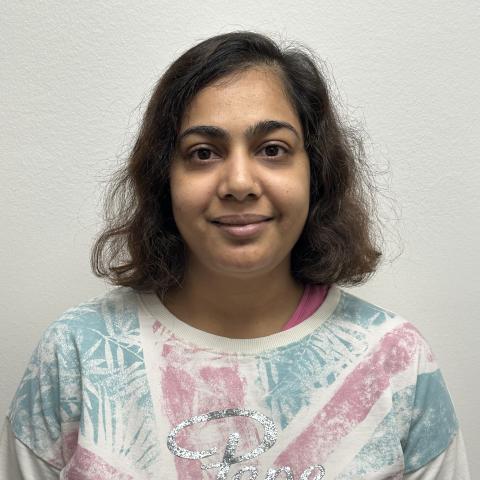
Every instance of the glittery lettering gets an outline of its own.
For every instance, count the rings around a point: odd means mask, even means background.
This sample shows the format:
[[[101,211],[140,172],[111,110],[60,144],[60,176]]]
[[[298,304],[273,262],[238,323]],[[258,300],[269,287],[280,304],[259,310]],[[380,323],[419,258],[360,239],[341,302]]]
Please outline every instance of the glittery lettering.
[[[265,480],[275,480],[280,473],[284,472],[286,475],[285,479],[290,480],[294,480],[293,474],[289,466],[285,466],[277,469],[269,469],[265,478]]]
[[[183,458],[194,459],[201,459],[212,455],[216,453],[218,449],[214,447],[208,450],[194,451],[189,451],[178,446],[175,439],[178,432],[187,427],[197,423],[206,422],[216,419],[239,416],[249,417],[259,422],[264,428],[264,438],[260,445],[251,451],[243,455],[231,458],[230,464],[237,463],[254,458],[263,453],[275,444],[277,437],[277,430],[274,423],[271,419],[260,413],[252,410],[234,408],[211,412],[201,415],[192,417],[182,422],[172,429],[168,436],[167,445],[170,451],[175,455]],[[221,464],[216,463],[205,467],[206,468],[218,468]]]
[[[250,477],[246,480],[256,480],[257,476],[258,476],[258,472],[256,468],[252,466],[247,466],[249,467],[244,467],[237,472],[233,478],[233,480],[240,480],[243,475],[243,473],[251,472],[251,473]]]
[[[320,465],[313,465],[306,469],[302,474],[300,478],[300,480],[319,480],[323,479],[325,475],[325,469]],[[318,473],[311,479],[310,478],[310,474],[314,472],[316,470],[318,470]]]
[[[254,419],[263,426],[264,434],[262,442],[255,448],[247,453],[235,456],[240,438],[239,432],[233,432],[229,435],[221,463],[201,464],[201,470],[218,469],[216,480],[227,480],[231,465],[252,459],[262,454],[273,446],[277,439],[277,429],[272,419],[254,410],[231,408],[194,416],[180,423],[171,430],[167,439],[167,448],[176,456],[187,459],[198,460],[214,455],[219,449],[215,446],[209,449],[192,451],[180,447],[176,442],[176,437],[180,431],[192,425],[209,421],[231,417],[248,417]],[[299,480],[321,480],[325,474],[324,468],[320,465],[311,465],[302,474]],[[281,473],[285,474],[286,480],[294,480],[293,472],[289,466],[283,466],[278,468],[270,468],[266,475],[265,480],[275,480]],[[233,480],[242,480],[244,472],[250,474],[248,480],[256,480],[258,476],[258,469],[253,466],[244,466],[233,476]],[[312,479],[311,474],[315,475]]]

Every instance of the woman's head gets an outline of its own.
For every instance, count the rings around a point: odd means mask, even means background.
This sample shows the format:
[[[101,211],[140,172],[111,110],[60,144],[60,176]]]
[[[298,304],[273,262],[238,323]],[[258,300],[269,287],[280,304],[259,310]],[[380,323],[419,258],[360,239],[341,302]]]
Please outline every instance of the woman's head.
[[[233,121],[235,112],[244,115],[247,111],[237,103],[226,119],[235,131],[235,136],[225,149],[231,166],[240,168],[240,177],[233,178],[233,169],[220,168],[221,161],[196,172],[185,169],[187,164],[179,162],[184,152],[179,138],[197,105],[196,113],[208,111],[204,98],[227,102],[233,87],[246,96],[245,79],[254,80],[270,108],[274,105],[265,88],[265,79],[271,83],[285,106],[283,112],[296,125],[302,141],[297,147],[297,156],[304,168],[295,170],[295,194],[299,194],[298,222],[294,224],[299,239],[292,233],[289,238],[291,245],[290,259],[292,276],[303,283],[348,284],[359,283],[375,270],[380,254],[375,247],[370,218],[368,187],[363,181],[365,172],[360,141],[339,120],[330,97],[327,84],[312,53],[296,48],[281,49],[274,41],[263,35],[251,32],[232,32],[207,39],[187,51],[171,65],[160,79],[149,102],[140,131],[126,166],[118,172],[107,198],[107,228],[97,239],[92,252],[92,268],[97,275],[107,277],[116,285],[127,285],[140,290],[151,290],[163,295],[170,287],[181,283],[191,248],[195,232],[188,223],[188,211],[176,225],[172,201],[177,193],[187,200],[185,186],[179,180],[188,180],[207,191],[207,184],[201,183],[202,175],[216,191],[210,193],[210,204],[197,205],[203,216],[248,212],[282,215],[272,196],[262,197],[262,192],[268,192],[268,168],[273,182],[284,177],[271,165],[266,166],[266,154],[260,161],[253,138],[247,141],[236,128],[252,123],[243,118]],[[204,141],[215,154],[222,154],[209,146],[220,146],[219,139],[197,138],[196,145]],[[250,154],[256,169],[242,170],[242,158],[247,158]],[[223,106],[219,103],[210,111],[209,126]],[[295,136],[282,129],[283,139],[293,142]],[[299,187],[302,183],[309,191],[303,197]],[[262,119],[253,111],[249,118]],[[247,98],[249,111],[255,104]],[[202,115],[193,119],[196,126]],[[248,173],[247,185],[241,183]],[[216,173],[206,172],[210,168],[216,169]]]
[[[305,150],[301,123],[292,104],[283,92],[283,87],[277,73],[269,69],[253,68],[227,77],[202,89],[194,98],[184,113],[178,139],[178,147],[170,165],[170,188],[174,221],[187,247],[190,281],[204,280],[211,286],[216,279],[221,286],[227,277],[243,280],[253,278],[265,281],[290,274],[290,253],[303,230],[309,207],[309,159]],[[249,222],[243,217],[254,214],[270,219],[259,225],[260,230],[240,237],[237,232],[221,227],[215,220],[224,224],[236,221]],[[220,218],[235,215],[236,219]]]

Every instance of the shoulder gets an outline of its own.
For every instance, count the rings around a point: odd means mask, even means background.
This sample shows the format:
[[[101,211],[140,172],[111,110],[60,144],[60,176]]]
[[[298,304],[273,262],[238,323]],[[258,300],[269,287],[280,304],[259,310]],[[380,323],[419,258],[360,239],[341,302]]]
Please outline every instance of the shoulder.
[[[340,287],[334,286],[333,289],[338,299],[334,313],[335,318],[360,326],[366,330],[373,330],[378,327],[385,326],[392,328],[406,321],[401,316],[384,307],[378,305],[368,301]]]
[[[125,287],[118,287],[105,293],[78,304],[66,310],[46,328],[39,343],[39,347],[46,347],[50,345],[58,350],[74,344],[81,350],[97,338],[102,337],[137,336],[139,328],[138,323],[136,292],[132,289]]]
[[[136,299],[136,293],[133,289],[126,287],[118,287],[71,307],[63,312],[56,320],[49,325],[48,329],[53,330],[65,328],[72,330],[85,327],[101,327],[102,323],[112,323],[116,325],[124,325],[136,317],[137,302]]]
[[[355,395],[355,405],[361,405],[368,411],[373,403],[384,406],[370,418],[376,418],[379,411],[382,422],[377,429],[387,432],[394,446],[400,444],[406,474],[422,469],[451,445],[460,428],[451,397],[436,358],[428,341],[413,322],[394,312],[367,301],[337,287],[333,292],[336,296],[335,308],[325,325],[324,335],[329,337],[328,346],[334,355],[341,351],[341,365],[347,365],[345,384]]]
[[[36,455],[61,468],[63,459],[72,453],[69,449],[75,442],[79,424],[85,416],[84,401],[94,409],[96,404],[90,405],[98,391],[103,391],[117,381],[115,375],[120,376],[135,362],[143,367],[140,343],[135,290],[120,287],[81,303],[67,310],[45,330],[32,355],[12,401],[8,415],[15,437],[30,448]]]
[[[136,311],[136,293],[132,289],[120,287],[81,303],[67,310],[46,328],[31,356],[11,407],[11,413],[32,406],[32,401],[48,394],[52,403],[56,405],[63,395],[67,397],[75,391],[75,397],[79,396],[86,365],[92,369],[95,365],[98,370],[105,359],[110,360],[112,351],[117,345],[126,346],[137,358],[140,350],[138,319]],[[81,401],[76,397],[76,402]]]
[[[401,315],[390,310],[361,298],[343,289],[337,287],[338,302],[331,318],[332,323],[338,324],[339,328],[355,330],[358,336],[364,336],[371,348],[388,350],[390,358],[401,357],[405,360],[405,356],[410,358],[421,353],[429,359],[434,361],[434,355],[427,340],[413,321],[405,318]]]
[[[40,339],[32,355],[21,385],[31,388],[32,383],[39,383],[39,388],[44,385],[50,385],[62,389],[74,384],[80,389],[84,375],[110,366],[119,361],[126,363],[143,358],[141,346],[137,308],[136,291],[125,287],[119,287],[97,296],[68,309],[47,327]]]
[[[417,392],[417,388],[427,384],[431,387],[434,382],[438,390],[446,391],[437,360],[429,342],[414,323],[400,315],[356,296],[342,289],[338,289],[339,298],[335,309],[329,320],[332,335],[338,343],[346,344],[353,362],[368,376],[381,377],[386,385],[390,385],[390,390],[393,395],[407,395],[411,398]]]

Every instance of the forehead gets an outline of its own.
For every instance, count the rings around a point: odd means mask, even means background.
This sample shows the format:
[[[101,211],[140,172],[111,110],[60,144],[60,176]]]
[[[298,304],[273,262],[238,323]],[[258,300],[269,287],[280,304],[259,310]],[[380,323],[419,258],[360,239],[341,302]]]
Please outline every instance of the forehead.
[[[186,110],[182,119],[181,131],[194,125],[204,124],[213,125],[222,125],[233,132],[237,129],[242,131],[247,126],[266,118],[289,122],[301,131],[301,125],[293,106],[284,92],[282,82],[277,73],[267,69],[252,68],[246,71],[235,73],[223,78],[199,91]]]

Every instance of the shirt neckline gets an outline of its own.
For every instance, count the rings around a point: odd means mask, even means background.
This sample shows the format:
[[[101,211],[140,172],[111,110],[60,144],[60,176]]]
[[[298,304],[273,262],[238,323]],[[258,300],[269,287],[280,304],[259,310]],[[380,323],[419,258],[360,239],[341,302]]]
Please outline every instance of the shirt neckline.
[[[311,316],[292,328],[264,337],[244,339],[229,338],[212,334],[196,328],[178,318],[168,310],[155,293],[136,292],[140,308],[139,320],[144,324],[142,330],[146,332],[150,332],[154,335],[161,335],[165,328],[179,339],[199,349],[206,349],[218,352],[243,355],[256,354],[288,345],[293,342],[300,340],[318,328],[331,316],[339,302],[342,290],[334,284],[329,289],[326,297],[321,305]]]

